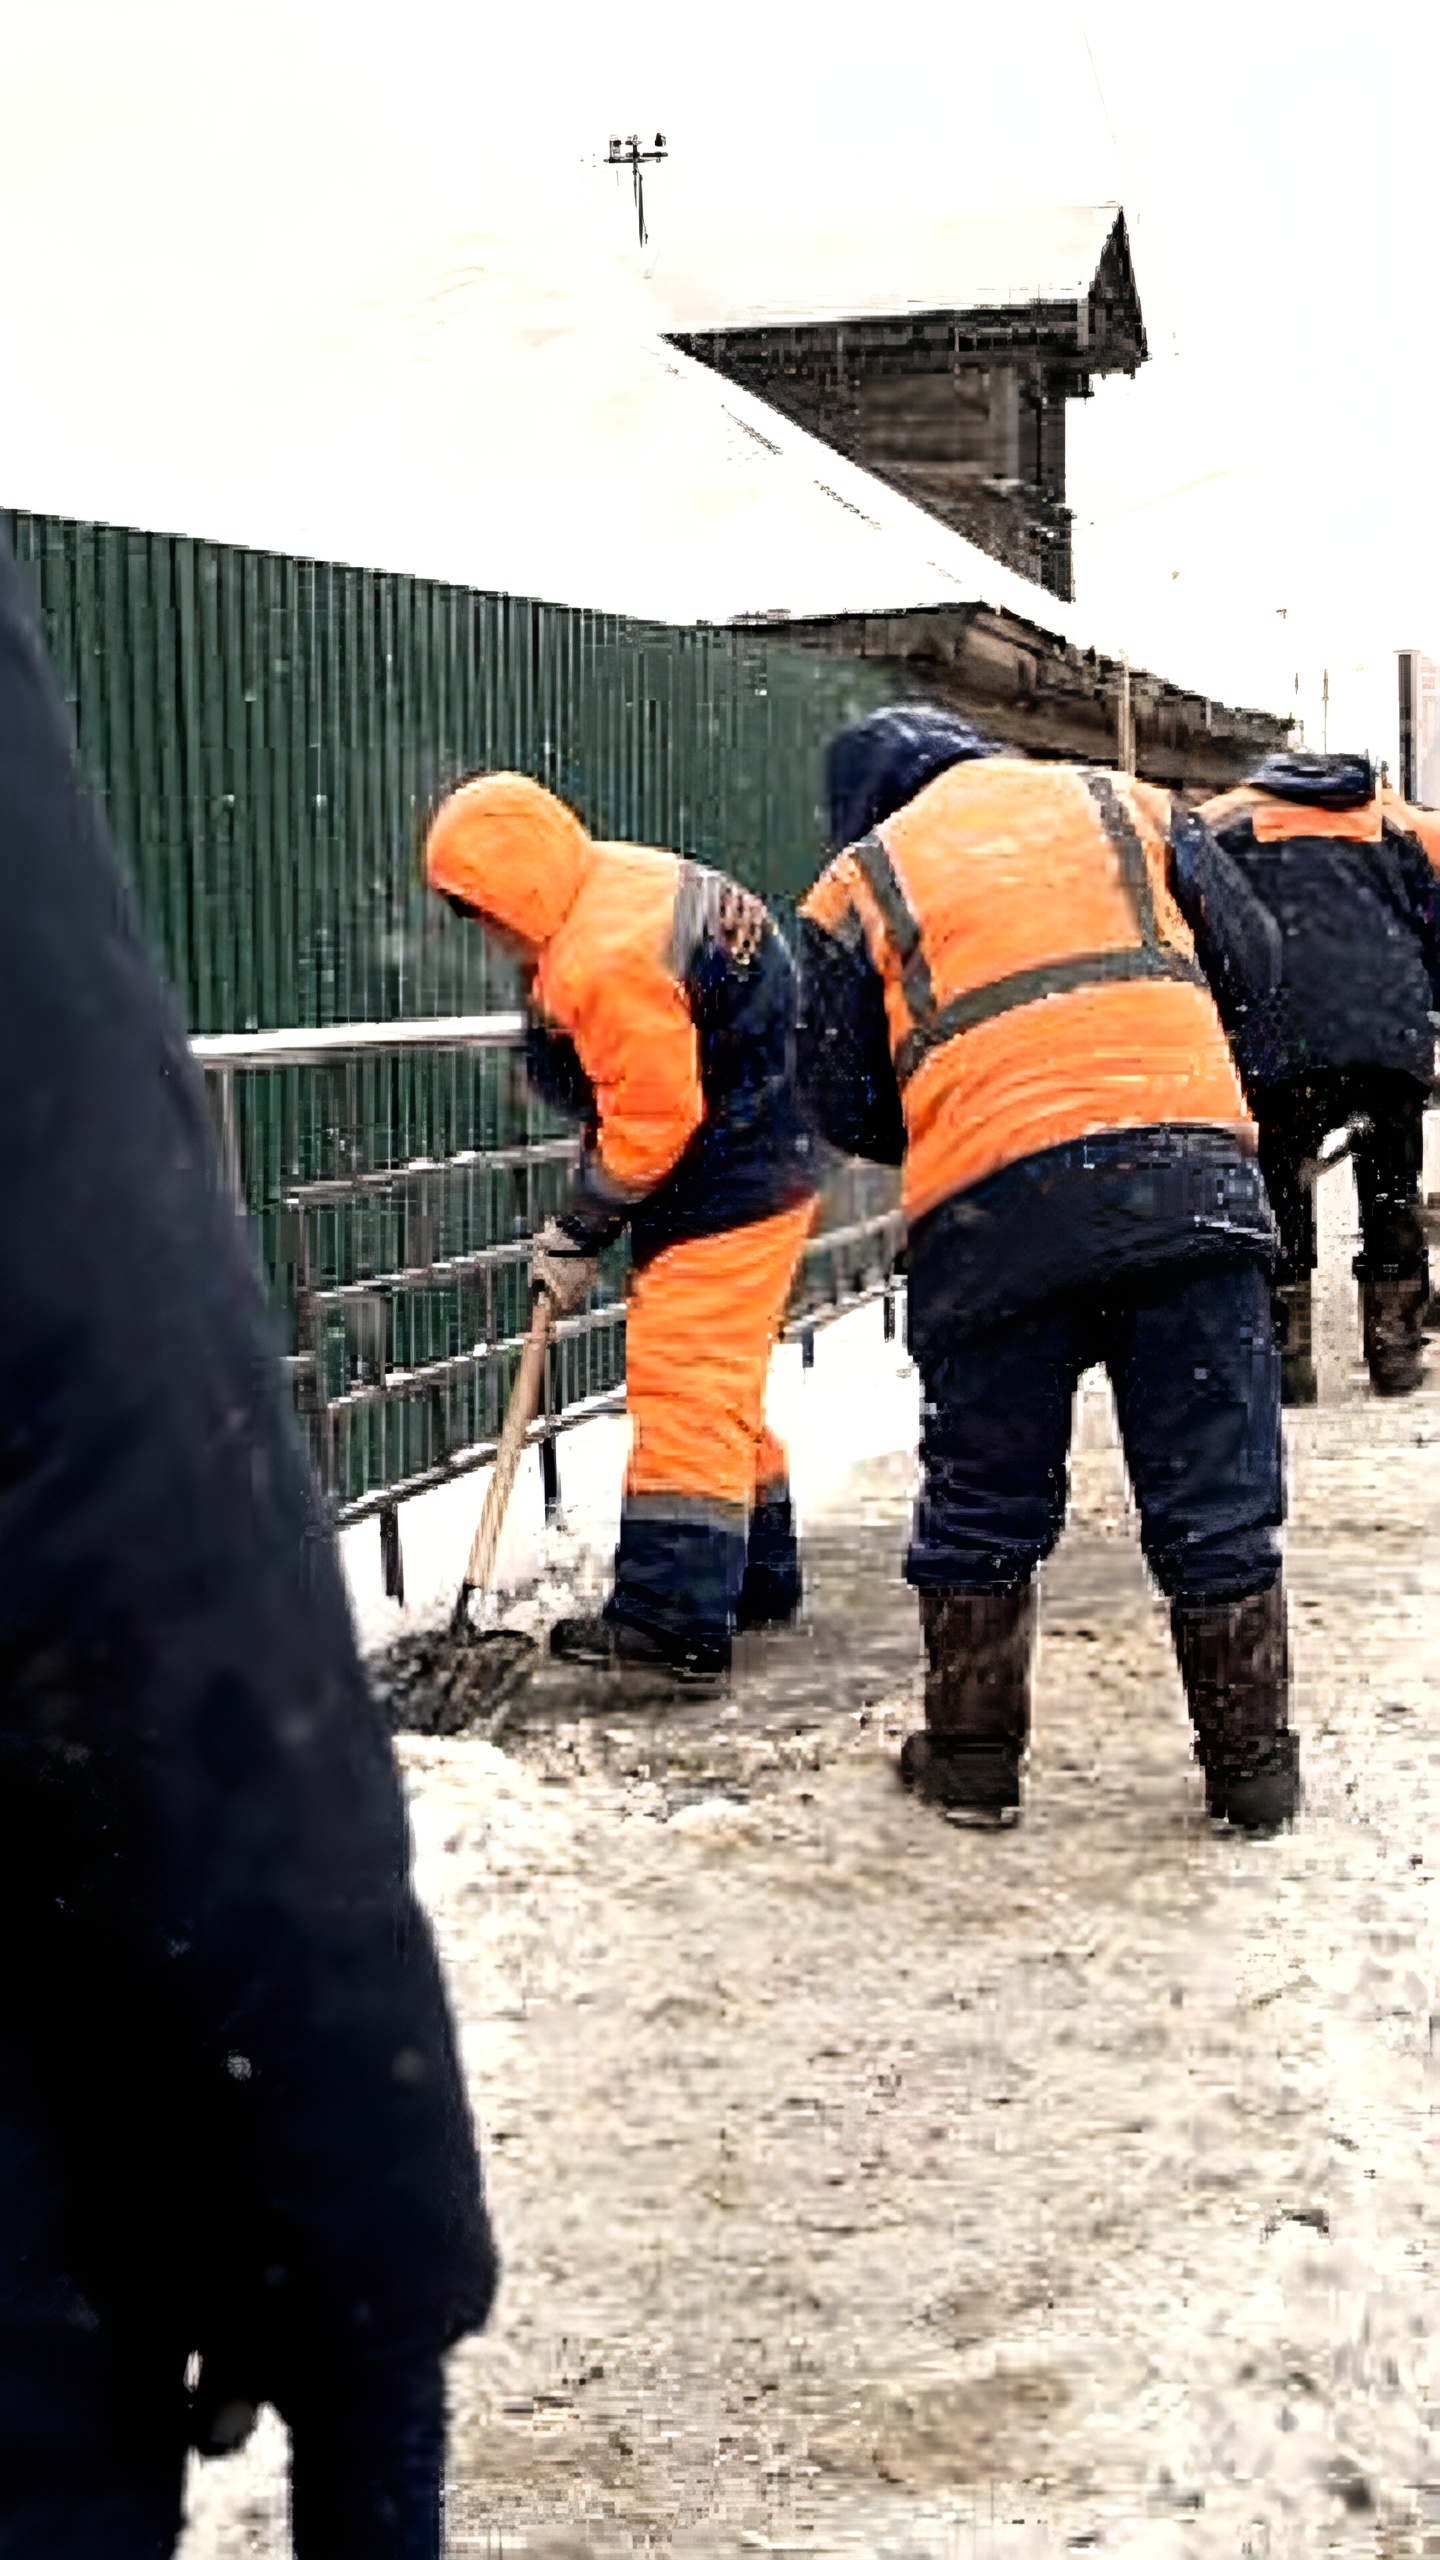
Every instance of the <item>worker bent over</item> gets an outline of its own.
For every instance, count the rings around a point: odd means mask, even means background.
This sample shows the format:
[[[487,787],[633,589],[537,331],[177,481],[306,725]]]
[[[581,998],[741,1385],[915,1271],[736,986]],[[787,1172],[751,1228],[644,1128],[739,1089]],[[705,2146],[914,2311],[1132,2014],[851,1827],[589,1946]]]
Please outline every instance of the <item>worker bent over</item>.
[[[1274,1305],[1286,1403],[1314,1403],[1318,1390],[1312,1350],[1312,1279],[1316,1258],[1313,1186],[1315,1158],[1326,1132],[1351,1124],[1362,1236],[1358,1261],[1364,1353],[1374,1389],[1391,1396],[1421,1385],[1428,1262],[1421,1198],[1424,1110],[1435,1054],[1429,1008],[1440,1001],[1440,920],[1436,920],[1440,821],[1380,786],[1366,757],[1288,753],[1269,757],[1244,786],[1208,802],[1200,814],[1245,876],[1271,918],[1278,966],[1273,987],[1245,986],[1227,1024],[1259,1127],[1259,1157],[1279,1229]]]
[[[728,1669],[732,1627],[792,1616],[801,1591],[784,1451],[762,1420],[768,1361],[815,1204],[814,1150],[796,1103],[794,964],[761,902],[716,872],[658,849],[593,841],[570,810],[534,781],[503,773],[471,780],[445,802],[430,833],[426,861],[430,885],[497,932],[530,974],[530,1078],[542,1097],[585,1118],[581,1163],[566,1204],[537,1238],[530,1272],[564,1314],[584,1306],[600,1254],[629,1225],[632,1263],[625,1364],[632,1435],[613,1592],[601,1617],[561,1621],[550,1634],[554,1654],[603,1665],[654,1664],[684,1675],[714,1676]]]
[[[1257,926],[1250,900],[1201,827],[1155,791],[1116,773],[1029,764],[991,749],[948,713],[882,712],[835,740],[828,762],[835,857],[802,908],[801,1087],[832,1144],[904,1166],[910,1339],[924,1385],[922,1485],[905,1572],[918,1591],[927,1653],[926,1732],[906,1742],[901,1775],[951,1811],[1001,1819],[1017,1811],[1028,1726],[1034,1573],[1062,1527],[1073,1393],[1092,1363],[1109,1369],[1148,1562],[1167,1599],[1212,1814],[1249,1831],[1288,1821],[1297,1799],[1278,1535],[1281,1507],[1278,1375],[1266,1286],[1274,1240],[1250,1121],[1185,912],[1222,977]]]

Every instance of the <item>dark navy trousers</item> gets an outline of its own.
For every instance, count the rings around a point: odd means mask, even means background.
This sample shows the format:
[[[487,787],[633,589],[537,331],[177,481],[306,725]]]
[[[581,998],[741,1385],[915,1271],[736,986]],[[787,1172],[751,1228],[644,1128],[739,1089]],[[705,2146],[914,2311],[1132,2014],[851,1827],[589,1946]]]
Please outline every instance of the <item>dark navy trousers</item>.
[[[1428,1271],[1427,1241],[1421,1199],[1427,1087],[1409,1075],[1379,1067],[1321,1071],[1258,1091],[1253,1100],[1259,1123],[1259,1160],[1279,1230],[1280,1254],[1275,1278],[1282,1283],[1304,1282],[1317,1266],[1313,1180],[1306,1177],[1327,1132],[1343,1127],[1353,1115],[1363,1115],[1367,1125],[1357,1131],[1352,1145],[1363,1249],[1359,1269],[1364,1277],[1413,1278]]]
[[[1101,1364],[1111,1379],[1146,1561],[1167,1598],[1235,1599],[1268,1587],[1280,1570],[1279,1526],[1282,1518],[1279,1365],[1272,1332],[1268,1276],[1260,1259],[1236,1255],[1133,1273],[1107,1289],[1065,1292],[959,1341],[923,1366],[922,1483],[906,1565],[906,1578],[917,1588],[980,1591],[1022,1583],[1053,1548],[1064,1524],[1073,1400],[1082,1373]]]

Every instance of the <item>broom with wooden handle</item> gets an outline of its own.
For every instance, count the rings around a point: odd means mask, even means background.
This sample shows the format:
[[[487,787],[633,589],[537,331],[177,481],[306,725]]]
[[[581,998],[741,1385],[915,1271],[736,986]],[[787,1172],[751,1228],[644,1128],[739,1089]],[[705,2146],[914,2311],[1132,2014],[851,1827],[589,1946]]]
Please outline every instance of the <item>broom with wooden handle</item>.
[[[544,1290],[539,1291],[497,1449],[494,1465],[449,1629],[454,1640],[469,1634],[471,1595],[487,1588],[501,1531],[528,1432],[540,1404],[548,1345],[555,1316],[554,1302]]]

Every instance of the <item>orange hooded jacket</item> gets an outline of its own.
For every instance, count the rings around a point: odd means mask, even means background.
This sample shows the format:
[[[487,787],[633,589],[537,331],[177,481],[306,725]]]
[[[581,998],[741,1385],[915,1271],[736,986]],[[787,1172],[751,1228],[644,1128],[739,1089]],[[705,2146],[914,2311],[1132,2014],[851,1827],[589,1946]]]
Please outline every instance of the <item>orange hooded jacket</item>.
[[[670,1172],[705,1116],[696,1029],[679,982],[668,965],[680,867],[674,855],[654,849],[595,843],[565,804],[528,778],[501,773],[473,779],[446,800],[429,835],[425,861],[429,885],[516,937],[536,956],[531,1002],[542,1018],[570,1037],[596,1096],[599,1165],[619,1201],[641,1198]]]
[[[636,1253],[685,1234],[722,1231],[790,1208],[815,1186],[809,1146],[794,1099],[794,980],[792,964],[760,901],[715,873],[662,849],[594,841],[562,801],[527,777],[496,773],[465,783],[440,808],[426,847],[429,885],[519,940],[535,961],[530,1003],[541,1028],[569,1040],[593,1096],[594,1146],[583,1175],[588,1199],[609,1209],[614,1232],[641,1203],[650,1224],[632,1239]],[[696,1015],[696,971],[722,1035],[709,1064]]]

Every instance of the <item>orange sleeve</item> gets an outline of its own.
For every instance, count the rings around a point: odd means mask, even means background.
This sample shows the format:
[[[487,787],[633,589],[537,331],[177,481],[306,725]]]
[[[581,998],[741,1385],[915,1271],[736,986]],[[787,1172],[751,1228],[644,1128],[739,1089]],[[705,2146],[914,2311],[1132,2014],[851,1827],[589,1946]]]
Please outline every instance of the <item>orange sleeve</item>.
[[[845,937],[847,917],[860,924],[870,959],[880,976],[885,977],[888,948],[883,920],[880,916],[871,889],[852,853],[847,850],[837,855],[826,868],[798,909],[798,914],[835,939]]]
[[[570,1030],[583,1067],[597,1095],[599,1165],[621,1197],[636,1201],[667,1176],[705,1117],[697,1031],[681,989],[660,964],[626,953],[615,965],[590,972],[576,996]]]
[[[799,914],[825,931],[833,932],[853,902],[852,890],[859,872],[851,856],[843,853],[834,859],[821,874],[799,908]]]

